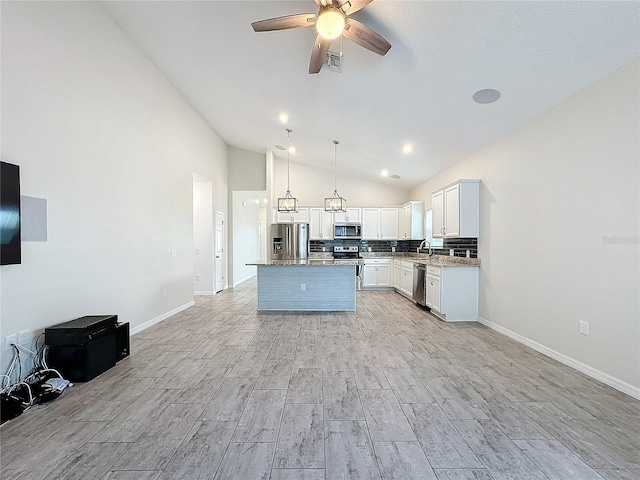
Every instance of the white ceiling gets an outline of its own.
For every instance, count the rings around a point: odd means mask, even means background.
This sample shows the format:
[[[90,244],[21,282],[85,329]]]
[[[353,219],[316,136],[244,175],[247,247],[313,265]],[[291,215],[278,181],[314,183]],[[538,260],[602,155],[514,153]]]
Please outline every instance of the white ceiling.
[[[333,170],[333,139],[339,140],[338,173],[347,173],[408,189],[412,188],[640,55],[640,6],[639,2],[533,1],[399,1],[377,0],[352,16],[385,37],[393,46],[384,58],[344,39],[342,73],[323,70],[315,76],[307,73],[311,49],[316,35],[314,27],[255,34],[250,25],[253,21],[285,15],[318,11],[313,0],[297,1],[176,1],[102,2],[103,7],[228,144],[261,153],[269,148],[282,155],[274,146],[286,144],[285,126],[278,121],[279,112],[288,112],[292,143],[298,150],[291,160]],[[474,91],[493,87],[503,94],[497,103],[482,105],[472,102]],[[399,180],[379,177],[382,169],[401,176]],[[414,145],[413,154],[403,154],[400,148],[408,142]],[[340,40],[333,42],[331,51],[340,51]]]

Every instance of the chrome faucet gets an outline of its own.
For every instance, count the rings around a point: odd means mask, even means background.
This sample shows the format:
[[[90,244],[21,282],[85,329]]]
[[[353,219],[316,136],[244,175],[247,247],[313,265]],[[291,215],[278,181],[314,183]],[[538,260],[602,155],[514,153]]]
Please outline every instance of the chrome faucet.
[[[428,246],[428,253],[429,257],[433,256],[433,252],[432,247],[429,241],[425,239],[425,240],[422,241],[420,245],[417,249],[417,253],[420,253],[420,249],[421,251],[427,244]]]

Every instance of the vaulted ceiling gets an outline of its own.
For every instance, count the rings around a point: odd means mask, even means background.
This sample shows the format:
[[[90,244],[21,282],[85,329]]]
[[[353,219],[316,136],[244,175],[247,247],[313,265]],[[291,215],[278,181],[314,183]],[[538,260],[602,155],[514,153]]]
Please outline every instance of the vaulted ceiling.
[[[318,75],[308,75],[309,58],[316,34],[314,27],[259,33],[252,31],[252,21],[298,13],[317,12],[314,1],[235,1],[162,1],[100,2],[106,11],[223,138],[228,144],[257,152],[273,149],[278,156],[284,154],[274,146],[286,144],[285,126],[277,118],[282,111],[290,115],[286,127],[292,129],[291,142],[297,148],[292,160],[333,170],[333,139],[339,140],[338,171],[408,189],[415,186],[519,126],[640,55],[640,6],[639,2],[591,1],[398,1],[376,0],[352,16],[385,37],[393,46],[386,56],[379,56],[346,39],[333,41],[330,51],[342,52],[342,71],[338,73],[323,68]],[[500,90],[501,98],[493,104],[478,104],[471,99],[475,91],[488,88]],[[383,168],[400,179],[379,176]],[[406,143],[413,145],[411,154],[401,152]]]

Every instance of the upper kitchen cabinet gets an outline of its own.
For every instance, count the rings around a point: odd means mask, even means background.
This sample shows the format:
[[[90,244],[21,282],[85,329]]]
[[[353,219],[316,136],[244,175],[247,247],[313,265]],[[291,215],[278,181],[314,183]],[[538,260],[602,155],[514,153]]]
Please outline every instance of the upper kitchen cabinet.
[[[323,207],[309,207],[309,236],[310,240],[329,240],[333,239],[333,214],[325,211]]]
[[[280,212],[275,209],[275,215],[276,223],[302,222],[309,222],[309,209],[305,207],[303,208],[299,208],[297,212]]]
[[[479,234],[479,179],[464,179],[449,185],[432,193],[433,227],[433,238],[453,238],[468,237],[477,238]]]
[[[425,210],[424,206],[424,202],[412,201],[401,206],[399,212],[399,240],[422,240],[424,237],[424,214]]]
[[[334,215],[334,221],[337,223],[361,223],[361,208],[356,207],[346,208],[346,212],[336,213]]]
[[[398,240],[399,212],[398,208],[392,207],[375,208],[371,207],[362,208],[362,240]]]

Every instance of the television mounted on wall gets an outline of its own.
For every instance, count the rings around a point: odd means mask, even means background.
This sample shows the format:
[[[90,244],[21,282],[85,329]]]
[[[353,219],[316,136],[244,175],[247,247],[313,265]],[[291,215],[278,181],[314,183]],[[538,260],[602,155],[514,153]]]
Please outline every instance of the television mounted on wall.
[[[19,166],[4,162],[0,162],[0,265],[21,264],[21,235],[20,212],[20,171]]]

